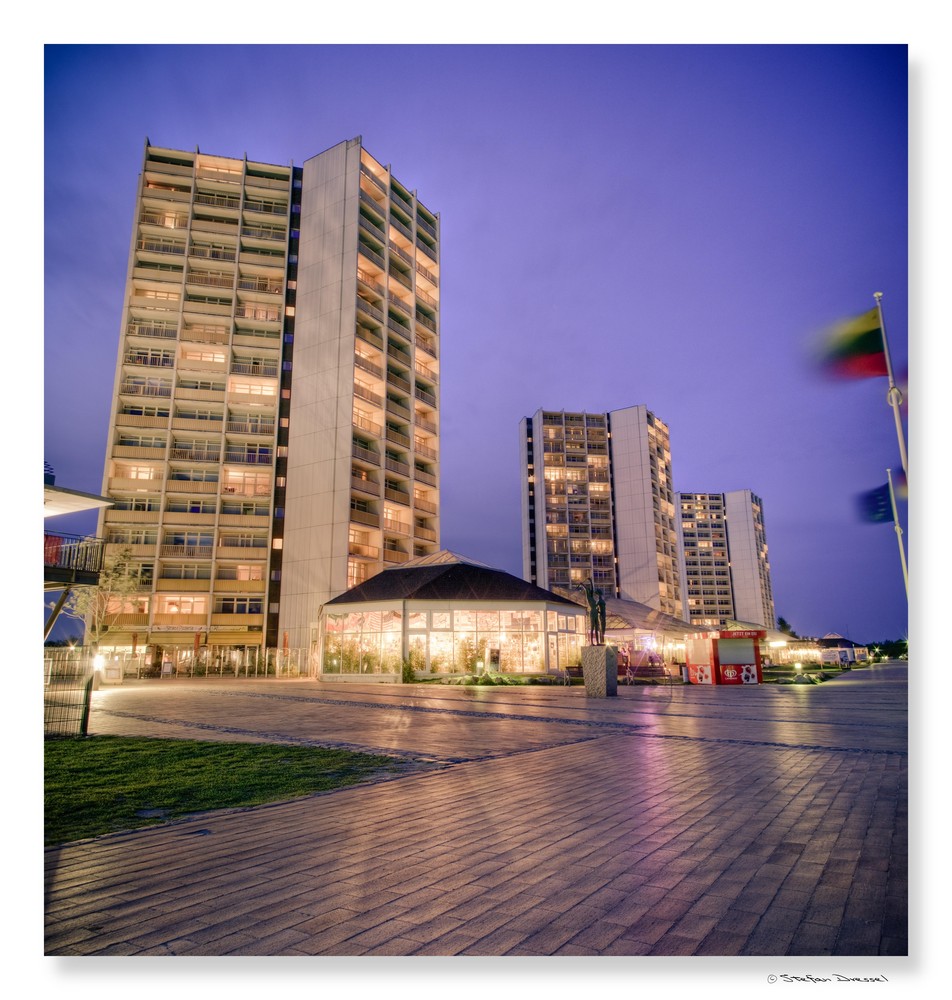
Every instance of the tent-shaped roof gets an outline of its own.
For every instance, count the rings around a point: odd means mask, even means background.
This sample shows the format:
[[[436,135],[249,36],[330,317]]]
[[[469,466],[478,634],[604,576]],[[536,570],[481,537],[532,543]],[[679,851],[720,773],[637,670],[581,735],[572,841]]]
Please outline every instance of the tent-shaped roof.
[[[576,603],[505,572],[448,551],[444,550],[438,553],[417,558],[399,566],[386,569],[328,602],[328,606],[376,601],[403,600],[541,602],[557,603],[578,608]]]

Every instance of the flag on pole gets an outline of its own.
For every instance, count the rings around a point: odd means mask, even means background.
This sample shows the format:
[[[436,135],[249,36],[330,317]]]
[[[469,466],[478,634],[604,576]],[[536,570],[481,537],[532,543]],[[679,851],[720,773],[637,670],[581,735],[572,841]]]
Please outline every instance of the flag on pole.
[[[870,523],[884,523],[893,521],[892,501],[890,497],[889,482],[881,486],[861,494],[857,498],[857,504],[861,520]],[[893,489],[895,497],[904,499],[908,497],[908,489],[906,475],[899,469],[893,476]]]
[[[879,310],[875,307],[859,316],[840,322],[828,330],[821,351],[820,364],[830,374],[836,377],[849,379],[885,376],[889,374],[886,358]]]
[[[864,493],[857,497],[857,503],[861,520],[868,523],[884,523],[892,521],[892,507],[887,483],[875,489]]]

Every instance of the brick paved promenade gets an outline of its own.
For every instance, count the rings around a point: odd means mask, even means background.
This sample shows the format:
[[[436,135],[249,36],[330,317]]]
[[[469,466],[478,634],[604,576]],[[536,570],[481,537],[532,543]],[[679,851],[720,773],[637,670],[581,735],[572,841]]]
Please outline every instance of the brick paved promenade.
[[[164,680],[103,689],[95,693],[90,732],[184,738],[314,743],[392,753],[422,762],[400,777],[287,803],[208,814],[169,825],[47,849],[46,955],[897,956],[907,955],[907,676],[904,664],[854,671],[826,684],[730,688],[622,687],[617,698],[588,700],[580,687],[475,688],[317,683],[312,681]]]

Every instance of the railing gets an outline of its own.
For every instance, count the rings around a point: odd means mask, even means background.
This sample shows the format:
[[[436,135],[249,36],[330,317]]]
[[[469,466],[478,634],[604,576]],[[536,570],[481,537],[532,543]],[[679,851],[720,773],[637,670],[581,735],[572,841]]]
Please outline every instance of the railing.
[[[350,510],[350,520],[356,523],[375,527],[379,527],[379,514],[371,512],[359,510],[352,507]]]
[[[355,354],[355,366],[379,378],[383,378],[383,369],[379,366],[368,360],[359,354]]]
[[[422,324],[425,327],[435,333],[437,329],[435,322],[418,309],[416,312],[416,318],[417,322]]]
[[[351,482],[353,489],[375,496],[379,496],[381,491],[380,484],[353,475]]]
[[[388,370],[386,380],[390,384],[409,392],[411,388],[410,382],[397,373]]]
[[[194,200],[196,204],[204,205],[235,210],[240,209],[240,198],[235,196],[221,195],[214,195],[198,192],[195,196]]]
[[[418,228],[421,228],[435,239],[438,239],[438,235],[435,227],[418,215],[416,220]]]
[[[404,198],[391,187],[390,196],[393,202],[399,207],[412,216],[413,213],[412,204]]]
[[[417,336],[415,339],[415,343],[417,347],[434,358],[438,357],[436,348],[430,341],[423,337]]]
[[[220,450],[216,450],[181,448],[173,447],[170,451],[170,460],[184,460],[217,463],[220,459]]]
[[[415,264],[418,273],[422,275],[434,285],[438,287],[439,283],[439,278],[423,265],[417,261]]]
[[[193,244],[189,250],[189,255],[192,256],[207,259],[234,262],[237,256],[236,251],[212,247],[206,247]]]
[[[383,397],[367,389],[360,385],[355,384],[354,391],[355,395],[360,398],[379,406],[383,406]]]
[[[360,172],[369,179],[384,192],[386,192],[386,184],[362,164],[360,167]]]
[[[232,276],[208,273],[190,271],[186,279],[186,284],[193,284],[231,289],[234,283]]]
[[[188,222],[187,216],[175,216],[159,213],[143,212],[140,216],[140,223],[150,225],[157,225],[165,228],[178,229],[183,229],[187,228]]]
[[[418,467],[414,467],[414,475],[415,479],[432,486],[436,486],[436,477],[432,474]]]
[[[421,241],[417,241],[416,245],[418,249],[423,251],[426,256],[427,256],[435,262],[437,262],[437,257],[435,252],[428,245]]]
[[[232,421],[228,421],[225,428],[227,432],[255,434],[270,435],[274,433],[276,424],[272,423],[255,423]]]
[[[100,572],[102,565],[104,540],[99,538],[44,532],[44,565],[51,568],[75,570],[92,573]]]
[[[422,430],[428,431],[434,434],[438,433],[438,427],[435,423],[419,413],[416,413],[414,421],[414,425]]]
[[[387,427],[385,436],[387,441],[390,441],[399,445],[409,448],[411,443],[409,436],[401,432],[389,427]]]
[[[165,240],[149,239],[142,238],[137,241],[137,249],[141,251],[169,254],[185,254],[185,243]]]
[[[361,241],[358,241],[358,250],[366,256],[370,260],[377,264],[381,269],[385,269],[386,267],[384,260],[378,253]]]
[[[287,232],[283,229],[279,230],[268,227],[260,227],[244,225],[241,228],[242,235],[249,237],[275,241],[284,240]]]
[[[434,395],[418,386],[416,386],[414,392],[415,396],[422,401],[427,403],[432,406],[436,407],[436,399]]]
[[[393,549],[384,548],[383,553],[384,562],[397,563],[407,562],[410,558],[408,553]]]
[[[154,338],[171,339],[175,339],[177,335],[177,326],[172,326],[168,327],[133,323],[127,327],[127,334],[131,336],[138,336]]]
[[[386,236],[383,230],[377,226],[374,222],[361,213],[359,213],[358,223],[369,231],[373,235],[382,241],[386,239]]]
[[[132,351],[126,353],[123,359],[124,363],[152,367],[157,367],[170,368],[174,367],[175,361],[174,356],[170,355],[150,355]]]
[[[380,464],[380,455],[370,450],[355,444],[352,447],[352,456],[363,461],[379,466]]]
[[[391,518],[384,517],[382,524],[384,530],[409,537],[410,531],[410,526],[404,522]]]
[[[373,317],[382,322],[384,317],[382,311],[371,303],[362,297],[363,296],[357,295],[357,305]]]
[[[380,550],[378,546],[375,546],[351,542],[348,547],[348,551],[349,555],[372,559],[376,560],[380,558]]]
[[[224,461],[228,463],[247,464],[270,465],[274,462],[274,457],[271,453],[262,454],[240,451],[226,451]]]
[[[384,498],[409,506],[411,501],[410,494],[404,491],[395,489],[391,487],[386,487],[384,491]]]
[[[145,385],[133,383],[122,383],[119,390],[121,394],[133,395],[156,396],[168,397],[171,396],[171,386],[161,386]]]
[[[411,230],[396,218],[392,216],[390,220],[390,224],[408,239],[412,240],[413,238]]]
[[[164,544],[160,546],[160,556],[165,557],[211,558],[213,552],[213,545],[207,545]]]
[[[244,362],[232,361],[229,371],[233,374],[239,374],[269,377],[276,377],[278,373],[277,365],[265,365],[253,362]]]
[[[258,291],[273,294],[279,294],[283,292],[283,284],[279,281],[264,279],[239,278],[237,286],[241,290]]]
[[[436,504],[415,496],[413,505],[416,510],[436,514],[438,510],[438,508]]]
[[[397,281],[408,289],[412,289],[411,279],[396,268],[391,268],[389,271],[389,275],[397,280]]]
[[[385,463],[386,469],[393,472],[407,476],[410,474],[410,466],[406,463],[387,457]]]
[[[279,215],[286,215],[288,206],[287,203],[271,202],[262,200],[250,199],[246,199],[244,206],[246,210]]]

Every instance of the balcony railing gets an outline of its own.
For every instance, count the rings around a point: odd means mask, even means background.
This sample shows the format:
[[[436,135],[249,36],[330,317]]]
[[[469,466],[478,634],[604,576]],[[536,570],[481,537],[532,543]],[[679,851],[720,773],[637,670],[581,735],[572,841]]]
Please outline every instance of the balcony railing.
[[[274,463],[274,458],[273,454],[226,450],[224,461],[228,463],[264,465],[270,465]]]
[[[137,241],[137,250],[157,253],[185,255],[185,243],[167,240],[143,238]]]
[[[373,465],[380,466],[380,455],[370,450],[355,444],[352,447],[352,456]]]
[[[418,386],[416,386],[414,392],[415,396],[422,401],[427,403],[432,406],[436,407],[436,399],[434,395]]]
[[[165,326],[150,324],[146,324],[130,323],[127,328],[127,334],[131,336],[137,336],[153,338],[170,339],[175,339],[177,335],[177,325]]]
[[[170,460],[183,460],[216,463],[220,461],[220,451],[217,449],[204,449],[182,448],[173,447],[170,451]]]
[[[237,421],[227,421],[225,430],[229,432],[268,435],[272,435],[275,430],[275,423],[257,422],[254,423]]]
[[[171,386],[159,385],[146,385],[135,383],[122,383],[119,390],[121,394],[149,396],[171,397]]]
[[[438,235],[435,227],[418,215],[417,218],[417,225],[435,239],[437,239]]]
[[[280,281],[270,281],[266,278],[238,278],[238,286],[242,291],[251,292],[267,292],[274,295],[279,295],[284,291],[284,287]]]
[[[267,365],[255,362],[246,362],[232,361],[230,368],[230,373],[237,374],[250,375],[268,377],[276,377],[278,373],[277,365]]]
[[[44,566],[50,568],[81,571],[87,573],[97,573],[102,569],[104,539],[98,538],[44,532]]]

